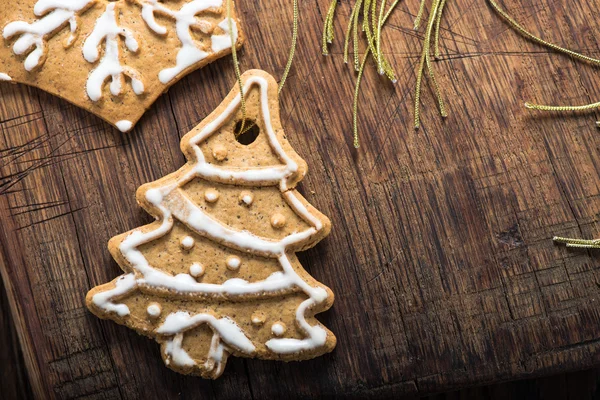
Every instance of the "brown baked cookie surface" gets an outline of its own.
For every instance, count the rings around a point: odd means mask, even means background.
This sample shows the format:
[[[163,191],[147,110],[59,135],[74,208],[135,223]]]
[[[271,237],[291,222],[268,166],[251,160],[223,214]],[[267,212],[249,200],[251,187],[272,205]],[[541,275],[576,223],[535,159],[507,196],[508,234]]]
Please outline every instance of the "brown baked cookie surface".
[[[137,193],[138,203],[156,218],[156,222],[110,239],[109,250],[125,273],[112,282],[93,288],[85,298],[89,309],[99,317],[111,319],[159,342],[165,364],[176,371],[214,379],[221,375],[229,355],[286,361],[312,358],[334,350],[337,338],[313,316],[332,307],[334,296],[330,289],[318,282],[304,270],[294,253],[313,246],[327,235],[331,228],[330,220],[314,208],[295,188],[307,171],[307,165],[292,148],[287,140],[280,121],[277,82],[264,71],[252,70],[242,76],[247,119],[240,134],[242,115],[239,89],[237,85],[215,111],[182,139],[181,146],[188,160],[181,169],[159,180],[142,186]]]
[[[0,52],[0,80],[28,84],[58,96],[97,115],[124,132],[131,130],[144,113],[161,94],[185,75],[231,52],[230,26],[239,49],[244,39],[233,9],[231,20],[227,18],[226,0],[15,0],[0,2],[0,29],[2,33]]]

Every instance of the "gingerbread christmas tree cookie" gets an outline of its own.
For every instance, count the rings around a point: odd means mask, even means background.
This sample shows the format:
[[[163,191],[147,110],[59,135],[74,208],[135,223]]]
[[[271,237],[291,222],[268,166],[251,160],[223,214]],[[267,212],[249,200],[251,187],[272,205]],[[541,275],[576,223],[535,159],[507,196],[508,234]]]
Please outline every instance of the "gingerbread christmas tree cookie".
[[[13,0],[0,2],[0,26],[3,44],[0,48],[0,80],[24,83],[42,89],[94,113],[123,131],[129,131],[160,94],[188,73],[209,63],[231,52],[231,25],[236,46],[241,46],[243,39],[238,21],[232,11],[232,22],[227,17],[225,0]]]
[[[318,282],[304,270],[294,253],[313,246],[330,232],[330,221],[306,201],[294,188],[307,172],[306,164],[288,143],[279,119],[277,82],[264,71],[253,70],[242,75],[247,121],[241,135],[236,136],[241,124],[240,93],[237,86],[214,112],[182,139],[181,147],[189,162],[180,170],[157,181],[140,187],[137,194],[138,203],[156,218],[156,222],[113,238],[109,244],[110,251],[125,273],[113,281],[92,289],[87,296],[87,304],[92,312],[102,318],[109,318],[159,342],[165,364],[178,372],[195,374],[214,379],[222,374],[228,355],[287,361],[312,358],[331,351],[336,345],[336,337],[313,316],[331,307],[334,297],[330,289]]]

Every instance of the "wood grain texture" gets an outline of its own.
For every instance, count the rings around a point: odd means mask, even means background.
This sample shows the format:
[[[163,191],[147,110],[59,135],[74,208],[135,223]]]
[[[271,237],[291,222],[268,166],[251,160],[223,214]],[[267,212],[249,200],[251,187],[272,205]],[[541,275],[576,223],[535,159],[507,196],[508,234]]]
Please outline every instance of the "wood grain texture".
[[[11,317],[10,309],[4,286],[0,279],[0,365],[2,365],[2,374],[0,374],[0,392],[5,399],[27,399],[32,395],[27,374],[13,321]]]
[[[129,399],[162,397],[243,399],[333,395],[365,399],[435,392],[467,385],[481,384],[584,368],[600,362],[599,296],[600,292],[600,253],[568,251],[551,243],[551,236],[600,237],[600,138],[594,125],[598,112],[569,116],[532,114],[523,108],[524,101],[585,104],[596,100],[597,70],[524,41],[493,14],[484,1],[453,0],[448,3],[442,29],[442,60],[435,65],[451,106],[448,120],[439,119],[431,93],[423,96],[423,129],[412,130],[411,104],[422,35],[411,29],[418,1],[403,1],[385,29],[385,50],[396,67],[400,82],[392,87],[369,68],[363,84],[360,124],[363,147],[357,152],[352,147],[350,110],[355,77],[339,54],[351,4],[344,0],[338,9],[333,57],[320,56],[320,31],[329,0],[301,2],[301,32],[296,60],[282,97],[282,121],[291,143],[311,167],[301,187],[309,201],[333,220],[332,235],[299,258],[309,273],[336,292],[336,304],[319,318],[338,336],[338,347],[332,354],[307,362],[286,364],[232,358],[223,377],[213,382],[179,375],[163,367],[156,344],[121,326],[94,318],[83,306],[86,290],[121,273],[106,249],[108,238],[152,220],[135,204],[135,188],[174,171],[184,163],[178,140],[221,102],[235,82],[231,59],[223,59],[187,77],[153,105],[132,134],[122,135],[97,118],[41,91],[0,83],[0,263],[34,395],[53,398]],[[553,42],[597,56],[600,36],[599,2],[505,0],[504,4],[516,19]],[[284,0],[246,1],[238,6],[249,38],[240,56],[243,69],[262,68],[278,77],[283,72],[291,33],[291,4]]]

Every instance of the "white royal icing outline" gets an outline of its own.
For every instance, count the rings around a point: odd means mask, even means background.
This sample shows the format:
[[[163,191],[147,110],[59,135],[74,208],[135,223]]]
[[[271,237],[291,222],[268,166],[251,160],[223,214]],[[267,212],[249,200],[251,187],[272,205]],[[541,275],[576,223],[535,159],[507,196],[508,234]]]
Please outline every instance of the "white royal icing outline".
[[[102,98],[104,84],[107,79],[111,77],[110,91],[113,96],[119,96],[122,91],[122,83],[124,74],[130,78],[133,91],[138,96],[144,93],[144,86],[140,73],[133,68],[121,65],[120,56],[119,36],[123,37],[127,49],[134,53],[138,52],[139,46],[132,32],[128,29],[119,26],[115,12],[116,3],[109,3],[104,13],[98,18],[92,31],[85,40],[82,48],[84,59],[90,63],[96,63],[100,57],[98,49],[103,41],[105,45],[105,52],[97,66],[90,72],[86,85],[86,92],[91,101],[96,102]]]
[[[22,35],[13,45],[13,52],[18,55],[22,55],[26,53],[35,45],[35,49],[29,53],[24,62],[24,67],[28,72],[40,66],[45,62],[45,58],[47,51],[46,43],[49,38],[64,26],[68,22],[71,32],[71,34],[67,40],[67,47],[71,45],[75,38],[75,33],[77,29],[77,22],[76,18],[79,12],[85,9],[96,0],[40,0],[34,5],[33,14],[40,18],[30,24],[24,21],[14,21],[5,26],[3,33],[4,39],[9,39],[16,35]]]
[[[281,338],[272,338],[265,343],[267,348],[278,354],[291,354],[320,347],[326,343],[327,333],[320,325],[311,326],[306,320],[305,315],[310,308],[327,301],[328,292],[320,286],[312,286],[295,271],[286,253],[288,247],[306,241],[323,228],[321,221],[313,215],[288,187],[287,179],[298,171],[298,164],[286,154],[278,140],[272,125],[268,99],[268,80],[259,76],[251,76],[246,82],[243,93],[248,93],[254,84],[260,88],[261,111],[267,137],[272,148],[284,165],[277,167],[251,168],[237,171],[215,166],[206,161],[199,144],[216,132],[238,108],[240,104],[239,94],[228,104],[225,110],[189,141],[197,161],[177,178],[176,182],[148,190],[144,196],[159,211],[163,219],[159,227],[149,232],[135,230],[121,242],[119,249],[134,271],[117,281],[115,288],[95,295],[92,300],[96,306],[105,312],[116,312],[122,317],[124,304],[116,304],[111,301],[139,287],[166,289],[185,296],[193,294],[239,296],[272,294],[277,295],[299,289],[309,297],[298,306],[296,313],[296,322],[306,335],[305,339]],[[196,177],[207,179],[227,179],[233,184],[243,181],[258,182],[265,186],[277,185],[293,209],[307,221],[312,227],[303,231],[293,233],[280,240],[272,240],[259,237],[248,232],[235,230],[213,219],[190,200],[179,188]],[[189,274],[171,275],[152,267],[137,247],[168,234],[174,224],[174,217],[198,234],[204,236],[241,251],[278,259],[283,271],[277,271],[262,281],[250,282],[237,278],[230,279],[221,284],[200,283]],[[174,321],[178,313],[171,313],[157,333],[175,337],[166,343],[170,356],[174,361],[183,350],[179,338],[184,329],[175,329],[166,321]],[[239,340],[227,336],[213,325],[212,327],[229,345],[246,354],[251,355]],[[202,318],[188,315],[189,319]]]
[[[223,6],[223,0],[195,0],[185,4],[176,12],[165,6],[157,0],[141,0],[142,8],[142,17],[148,27],[159,35],[167,34],[167,29],[156,22],[155,13],[159,12],[174,19],[176,26],[176,34],[182,46],[178,52],[176,59],[176,63],[174,67],[164,69],[159,72],[159,81],[164,84],[168,84],[190,67],[206,58],[211,54],[215,54],[232,47],[229,31],[229,21],[227,17],[217,25],[226,32],[224,35],[211,35],[211,53],[199,49],[191,34],[191,27],[209,23],[205,21],[198,21],[194,16],[211,8],[218,8]],[[238,41],[237,23],[232,19],[232,23],[234,34],[234,43]]]
[[[12,79],[8,74],[4,73],[0,73],[0,81],[12,81]]]
[[[93,30],[85,40],[83,46],[83,56],[88,63],[96,63],[100,58],[98,48],[105,41],[105,49],[103,57],[88,76],[86,84],[86,93],[92,102],[97,102],[102,98],[104,82],[111,77],[110,91],[113,96],[121,95],[123,76],[128,76],[134,93],[139,96],[144,93],[144,85],[141,74],[133,68],[122,65],[120,59],[121,45],[118,37],[123,36],[125,48],[134,53],[138,52],[139,46],[131,31],[119,26],[115,9],[117,2],[108,2],[105,10],[96,20]],[[193,0],[183,4],[179,10],[174,11],[164,5],[158,0],[137,0],[136,3],[142,7],[141,18],[150,29],[160,35],[167,34],[167,28],[156,22],[154,13],[159,12],[175,20],[175,30],[182,47],[178,50],[176,66],[161,70],[158,75],[159,81],[167,85],[188,69],[211,55],[219,53],[231,47],[231,39],[229,33],[229,18],[225,18],[217,26],[223,30],[225,34],[211,35],[211,51],[200,50],[191,34],[191,29],[198,27],[207,32],[213,25],[206,20],[199,19],[195,16],[204,11],[222,7],[224,0]],[[78,17],[94,5],[97,0],[38,0],[34,6],[33,13],[38,19],[31,23],[24,21],[12,21],[2,30],[5,41],[19,34],[20,36],[12,46],[16,55],[28,54],[24,62],[24,68],[29,72],[44,65],[47,54],[47,41],[68,25],[71,33],[64,43],[67,49],[75,42],[78,26]],[[239,41],[236,21],[232,20],[235,42]],[[130,129],[117,127],[124,132]]]
[[[180,311],[169,314],[166,318],[163,324],[157,328],[156,332],[162,335],[169,336],[174,335],[172,339],[166,341],[165,354],[167,357],[167,365],[171,362],[175,365],[183,367],[190,367],[196,364],[195,362],[182,347],[183,334],[187,331],[196,327],[202,324],[207,324],[213,331],[213,337],[211,341],[211,346],[205,366],[207,370],[217,369],[216,375],[220,375],[224,366],[224,351],[231,347],[239,351],[249,355],[253,354],[256,348],[234,321],[226,317],[218,319],[213,315],[205,313],[200,313],[192,316],[187,312]]]

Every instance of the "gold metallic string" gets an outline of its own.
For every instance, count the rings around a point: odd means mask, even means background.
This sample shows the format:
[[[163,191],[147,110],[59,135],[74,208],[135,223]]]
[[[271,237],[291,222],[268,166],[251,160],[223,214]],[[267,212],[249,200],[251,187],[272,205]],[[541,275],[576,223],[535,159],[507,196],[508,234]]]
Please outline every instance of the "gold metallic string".
[[[332,43],[334,39],[334,30],[333,23],[335,12],[337,5],[337,0],[333,0],[330,5],[327,13],[324,25],[322,41],[322,55],[328,55],[328,44]]]
[[[441,88],[436,78],[431,61],[431,56],[430,54],[432,38],[434,29],[437,23],[441,18],[441,13],[443,9],[440,5],[442,0],[433,0],[432,8],[428,20],[422,52],[417,73],[417,81],[415,90],[414,113],[414,125],[415,129],[419,129],[420,125],[420,103],[423,77],[426,69],[431,80],[437,100],[441,117],[446,117],[447,113],[441,92]],[[414,24],[418,27],[418,22]]]
[[[237,131],[236,136],[240,136],[252,128],[255,124],[254,120],[246,127],[244,126],[246,121],[246,109],[245,98],[243,90],[243,85],[235,44],[235,36],[233,32],[233,27],[231,10],[232,6],[232,0],[227,0],[227,15],[229,23],[229,30],[232,46],[232,55],[236,77],[239,86],[241,98],[242,123],[238,133]],[[278,95],[285,84],[291,68],[295,54],[297,44],[299,16],[298,0],[293,0],[293,24],[292,41],[289,52],[287,62],[278,87]],[[333,18],[333,10],[332,12],[331,19]]]
[[[419,29],[421,20],[424,13],[425,7],[425,1],[427,0],[420,0],[420,4],[418,12],[416,17],[414,21],[414,30],[418,30]]]
[[[555,236],[553,239],[556,243],[564,244],[568,247],[573,248],[598,249],[600,249],[600,239],[590,240],[577,239],[567,238]]]
[[[436,17],[435,27],[434,46],[434,58],[438,59],[440,58],[439,43],[440,29],[441,19],[443,12],[443,10],[446,4],[446,0],[442,0]]]
[[[488,0],[488,2],[493,9],[514,29],[519,33],[531,41],[549,48],[557,52],[568,55],[576,59],[596,65],[600,65],[600,60],[579,53],[562,47],[549,42],[538,37],[528,31],[517,22],[509,15],[493,0]],[[527,102],[524,106],[530,109],[541,111],[582,111],[594,109],[600,107],[600,102],[585,105],[575,106],[568,105],[560,106],[555,106],[535,104]],[[600,124],[598,121],[596,125]]]
[[[291,68],[295,53],[297,44],[299,12],[298,7],[298,0],[293,0],[293,24],[292,41],[285,69],[279,84],[278,93],[280,93],[285,83]],[[333,12],[336,10],[333,8],[332,14],[331,18],[333,18]],[[333,39],[333,27],[331,34]]]
[[[233,30],[232,9],[232,0],[227,0],[227,5],[226,9],[228,21],[229,31],[231,42],[232,55],[234,66],[236,76],[240,92],[241,104],[242,119],[242,123],[239,132],[237,136],[241,135],[244,131],[244,127],[246,120],[246,107],[244,94],[243,90],[243,86],[239,64],[237,56],[236,41],[235,35]]]
[[[359,60],[359,52],[358,29],[358,25],[360,10],[363,0],[358,0],[355,6],[357,10],[353,23],[353,27],[354,33],[353,32],[354,55],[354,59],[355,71],[359,71],[360,67]]]
[[[381,38],[383,27],[400,0],[395,0],[386,11],[387,0],[383,0],[378,4],[378,0],[357,0],[352,9],[345,34],[344,49],[344,62],[348,63],[351,44],[353,44],[353,60],[354,67],[358,74],[353,99],[353,143],[356,148],[360,146],[357,126],[358,116],[360,85],[364,72],[367,60],[372,56],[379,73],[384,75],[394,83],[397,81],[395,73],[385,55],[381,50],[382,42]],[[328,54],[327,46],[331,43],[333,36],[328,33],[332,30],[334,9],[333,5],[334,1],[329,7],[325,20],[325,25],[323,33],[323,54]],[[359,21],[362,16],[362,21],[361,25],[365,35],[367,47],[361,62],[359,55]]]
[[[353,27],[353,26],[357,26],[358,20],[358,11],[360,8],[360,4],[361,0],[359,0],[354,6],[351,13],[350,18],[350,22],[347,27],[346,32],[344,46],[344,63],[348,63],[349,47],[350,41],[350,37],[353,31]],[[355,61],[355,69],[358,70],[358,60],[357,58]],[[355,49],[358,45],[358,36],[356,36]],[[358,54],[355,50],[354,55],[358,58]],[[338,0],[332,0],[335,2]],[[354,28],[354,31],[356,31],[356,28]]]
[[[509,25],[524,37],[536,43],[549,48],[557,52],[565,54],[581,61],[587,62],[596,65],[600,65],[600,60],[598,59],[583,55],[579,53],[562,47],[549,42],[538,37],[529,32],[504,11],[494,0],[487,0],[490,5]],[[524,104],[528,109],[532,109],[542,111],[582,111],[594,109],[600,107],[600,102],[585,105],[575,106],[554,106],[534,104],[528,102]],[[568,248],[595,249],[600,249],[600,239],[591,240],[567,238],[556,236],[553,239],[555,243],[565,244]],[[600,126],[600,122],[596,122],[597,126]]]

